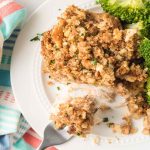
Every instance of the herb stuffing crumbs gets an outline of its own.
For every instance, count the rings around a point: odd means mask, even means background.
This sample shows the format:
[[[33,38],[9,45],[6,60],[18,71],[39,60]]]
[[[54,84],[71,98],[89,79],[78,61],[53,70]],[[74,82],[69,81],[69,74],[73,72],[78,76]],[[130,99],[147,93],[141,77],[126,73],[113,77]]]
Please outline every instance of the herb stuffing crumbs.
[[[148,135],[150,135],[150,109],[147,109],[146,116],[145,115],[143,123],[144,125],[143,134]]]
[[[101,104],[99,107],[99,109],[103,112],[110,110],[111,110],[111,107],[105,104]]]
[[[139,54],[137,51],[138,44],[140,39],[135,29],[126,29],[124,30],[119,19],[116,18],[107,13],[96,13],[84,10],[79,8],[75,6],[69,6],[59,18],[57,24],[50,30],[44,33],[41,43],[41,53],[43,58],[44,66],[47,70],[48,74],[55,80],[61,82],[73,82],[89,84],[101,86],[114,87],[118,86],[120,82],[129,86],[127,89],[133,85],[137,88],[145,84],[147,77],[147,72],[145,68],[136,63],[140,58]],[[55,63],[50,63],[51,60],[55,60]]]
[[[148,70],[140,63],[144,61],[137,49],[138,49],[140,41],[140,37],[135,29],[124,29],[119,19],[107,13],[96,13],[84,10],[79,8],[75,6],[69,6],[66,10],[58,19],[58,23],[50,30],[44,33],[41,43],[41,52],[43,59],[44,65],[43,70],[52,77],[51,78],[57,81],[65,83],[70,82],[89,84],[108,87],[115,88],[116,93],[126,97],[127,105],[130,113],[132,117],[137,119],[142,116],[146,116],[146,112],[149,107],[145,100],[144,94],[145,90],[145,85],[147,81],[148,77]],[[113,124],[113,128],[118,127],[121,133],[126,134],[132,133],[133,128],[126,123],[126,126]],[[144,40],[143,46],[148,46],[147,44],[148,40]],[[110,101],[114,100],[113,95],[110,95]],[[38,37],[34,37],[33,41],[38,39]],[[148,50],[148,47],[144,48],[144,50]],[[126,129],[124,132],[122,128]]]
[[[126,116],[122,118],[125,122],[123,124],[109,123],[108,122],[108,127],[112,129],[112,131],[118,133],[126,135],[133,134],[137,132],[137,129],[133,127],[132,121],[130,116]]]
[[[94,141],[93,139],[94,144],[95,144],[99,145],[100,143],[100,139],[101,141],[100,136],[96,135],[98,136],[94,137]]]
[[[59,105],[59,109],[58,113],[54,114],[52,114],[51,118],[54,123],[56,128],[59,129],[61,129],[67,126],[68,128],[68,133],[77,135],[83,137],[90,133],[91,130],[94,125],[94,116],[96,108],[96,106],[95,99],[91,98],[86,96],[87,97],[81,98],[77,98],[71,99],[65,103]]]
[[[112,144],[112,139],[108,139],[108,143],[111,144]]]
[[[54,85],[54,83],[50,81],[48,83],[49,87],[50,86]]]

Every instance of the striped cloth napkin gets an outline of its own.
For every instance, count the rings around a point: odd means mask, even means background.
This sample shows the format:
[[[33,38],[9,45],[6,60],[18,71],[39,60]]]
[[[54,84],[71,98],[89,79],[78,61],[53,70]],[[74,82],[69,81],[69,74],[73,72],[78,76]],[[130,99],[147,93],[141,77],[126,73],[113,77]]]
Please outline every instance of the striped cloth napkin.
[[[12,0],[0,0],[0,57],[1,61],[0,68],[0,150],[33,150],[37,148],[41,141],[40,137],[37,135],[24,118],[21,113],[16,103],[12,92],[10,80],[10,69],[11,57],[14,45],[17,37],[21,29],[16,27],[21,25],[21,23],[25,17],[26,11],[22,6]],[[55,148],[51,148],[51,150],[56,150]]]

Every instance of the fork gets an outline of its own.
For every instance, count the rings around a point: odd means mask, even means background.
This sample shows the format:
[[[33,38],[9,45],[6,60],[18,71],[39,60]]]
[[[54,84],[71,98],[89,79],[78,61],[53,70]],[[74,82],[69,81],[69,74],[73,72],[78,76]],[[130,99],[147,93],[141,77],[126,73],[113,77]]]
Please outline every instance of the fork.
[[[57,130],[55,129],[53,124],[51,123],[49,123],[46,127],[44,131],[44,136],[43,140],[41,144],[37,150],[43,150],[47,148],[55,145],[59,145],[65,143],[73,137],[73,136],[67,133],[66,129],[61,130]]]

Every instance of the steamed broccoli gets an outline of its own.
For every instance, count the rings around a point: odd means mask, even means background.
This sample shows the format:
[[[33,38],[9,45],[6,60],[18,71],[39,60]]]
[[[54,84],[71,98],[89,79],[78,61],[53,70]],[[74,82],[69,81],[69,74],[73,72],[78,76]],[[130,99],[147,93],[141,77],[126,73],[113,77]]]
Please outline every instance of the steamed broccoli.
[[[140,36],[142,37],[146,37],[146,38],[150,39],[150,24],[149,24],[146,22],[140,21],[137,23],[128,24],[124,27],[132,29],[137,29]]]
[[[149,105],[150,103],[150,78],[148,78],[146,88],[147,92],[146,90],[146,98]]]
[[[145,60],[145,64],[148,69],[149,75],[150,73],[150,40],[146,38],[144,39],[140,42],[139,49],[140,54]],[[150,76],[147,81],[146,88],[146,98],[148,103],[150,104]]]
[[[140,20],[148,20],[148,17],[150,22],[150,1],[148,0],[96,0],[96,2],[101,4],[102,8],[107,12],[108,12],[113,15],[128,23],[134,23],[139,21]]]
[[[140,55],[144,58],[145,62],[145,64],[149,70],[150,73],[150,40],[146,38],[145,38],[142,40],[141,41],[139,45],[139,51]]]

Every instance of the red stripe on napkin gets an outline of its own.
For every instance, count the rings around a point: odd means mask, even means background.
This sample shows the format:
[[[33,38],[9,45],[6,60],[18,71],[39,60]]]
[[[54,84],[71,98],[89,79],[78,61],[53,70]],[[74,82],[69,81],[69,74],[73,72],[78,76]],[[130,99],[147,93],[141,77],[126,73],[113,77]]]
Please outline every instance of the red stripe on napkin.
[[[26,142],[34,148],[37,148],[41,142],[41,140],[40,140],[27,132],[26,135],[25,133],[23,137]]]
[[[54,147],[49,147],[51,148],[47,148],[46,150],[58,150]]]
[[[36,148],[40,145],[41,141],[40,137],[37,135],[33,129],[29,129],[28,131],[23,137],[26,142],[34,148]],[[52,147],[50,148],[45,149],[47,150],[58,150],[56,148]]]
[[[9,4],[5,6],[0,9],[0,20],[2,20],[2,18],[7,16],[12,13],[22,8],[22,6],[14,2],[13,2],[9,3]]]

